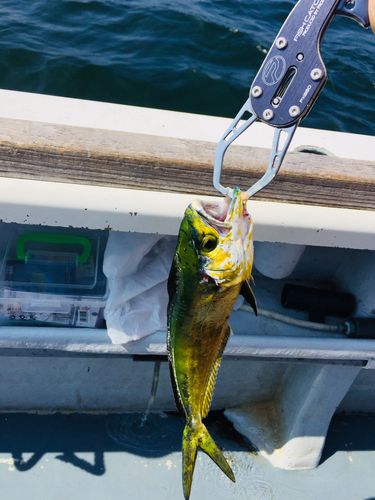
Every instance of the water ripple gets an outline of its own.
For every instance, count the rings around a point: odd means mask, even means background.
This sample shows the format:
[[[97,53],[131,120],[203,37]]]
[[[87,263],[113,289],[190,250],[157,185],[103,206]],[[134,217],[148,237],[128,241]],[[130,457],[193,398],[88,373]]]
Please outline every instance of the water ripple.
[[[0,87],[17,90],[206,114],[233,117],[248,95],[248,89],[279,29],[296,1],[262,0],[130,0],[57,0],[52,2],[21,0],[2,0],[0,8]],[[328,31],[321,50],[329,73],[329,81],[304,124],[307,126],[369,134],[375,119],[375,65],[374,61],[375,37],[347,19],[336,18]]]

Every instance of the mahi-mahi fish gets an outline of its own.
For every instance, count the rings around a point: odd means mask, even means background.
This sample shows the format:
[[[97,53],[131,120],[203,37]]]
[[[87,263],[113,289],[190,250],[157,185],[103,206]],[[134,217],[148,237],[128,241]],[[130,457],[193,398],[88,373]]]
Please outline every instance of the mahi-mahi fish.
[[[208,432],[202,421],[208,414],[217,373],[222,355],[231,332],[228,320],[240,292],[256,310],[256,302],[249,284],[253,261],[252,220],[246,210],[247,196],[237,188],[233,192],[233,199],[228,197],[221,203],[205,203],[196,199],[186,210],[180,228],[177,245],[168,282],[169,303],[168,308],[168,353],[173,391],[178,409],[186,414],[186,424],[183,434],[182,452],[183,456],[183,487],[185,499],[189,499],[198,447],[202,449],[234,483],[235,478],[232,470],[222,453]]]

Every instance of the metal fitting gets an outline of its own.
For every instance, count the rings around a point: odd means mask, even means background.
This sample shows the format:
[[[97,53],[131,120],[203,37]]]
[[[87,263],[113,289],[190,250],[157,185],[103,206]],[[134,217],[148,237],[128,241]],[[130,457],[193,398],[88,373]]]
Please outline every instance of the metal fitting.
[[[298,106],[294,105],[289,110],[289,115],[294,118],[295,117],[299,116],[301,112],[300,108]]]
[[[316,68],[312,70],[310,75],[313,81],[319,81],[323,76],[323,71],[320,69],[318,68]]]
[[[288,44],[288,42],[286,38],[285,37],[281,37],[276,40],[276,47],[280,50],[282,50],[286,48]]]
[[[263,93],[263,89],[259,86],[254,86],[251,90],[251,95],[255,98],[259,98]]]
[[[297,60],[301,62],[304,58],[304,54],[302,53],[298,53],[296,57]]]
[[[265,121],[269,121],[273,119],[274,115],[274,112],[270,109],[266,109],[263,113],[263,118]]]

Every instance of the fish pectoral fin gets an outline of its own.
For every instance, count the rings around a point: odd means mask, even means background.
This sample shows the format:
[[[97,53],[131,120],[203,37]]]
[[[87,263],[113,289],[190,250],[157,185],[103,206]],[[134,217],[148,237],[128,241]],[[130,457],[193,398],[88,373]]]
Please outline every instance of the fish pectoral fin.
[[[216,379],[222,356],[226,345],[229,338],[232,333],[230,326],[228,324],[223,340],[220,346],[214,363],[212,368],[206,389],[205,395],[203,401],[201,413],[203,419],[206,417],[209,411]]]
[[[192,425],[192,421],[188,421],[185,427],[183,435],[183,444],[182,448],[183,454],[183,462],[182,466],[183,470],[183,487],[185,500],[189,499],[191,490],[193,475],[197,454],[198,447],[200,447],[220,468],[227,476],[230,479],[235,483],[235,477],[231,468],[220,450],[208,432],[204,424]]]
[[[247,301],[254,311],[255,315],[257,315],[257,304],[256,299],[252,290],[250,286],[249,280],[245,280],[242,285],[240,292],[240,293],[245,299]]]

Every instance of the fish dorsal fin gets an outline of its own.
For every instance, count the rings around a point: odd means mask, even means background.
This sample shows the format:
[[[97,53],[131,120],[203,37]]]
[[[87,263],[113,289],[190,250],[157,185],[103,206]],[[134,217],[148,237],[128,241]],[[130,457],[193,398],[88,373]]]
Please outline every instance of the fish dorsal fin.
[[[178,276],[178,267],[174,256],[172,263],[167,283],[167,289],[170,301],[175,294],[176,292]]]
[[[250,280],[245,280],[242,285],[240,293],[250,305],[254,311],[255,315],[257,315],[257,303],[253,292],[250,286],[249,281]]]
[[[202,418],[206,417],[209,411],[216,379],[217,374],[220,364],[223,353],[228,340],[232,332],[232,331],[228,323],[223,340],[220,346],[212,369],[208,382],[203,402],[202,407]]]
[[[176,406],[180,414],[184,414],[184,409],[180,396],[176,381],[175,374],[173,367],[173,363],[171,359],[169,359],[169,365],[171,382],[173,392]]]
[[[167,342],[168,358],[169,363],[170,375],[174,397],[177,408],[180,413],[184,413],[184,410],[179,392],[176,381],[176,376],[174,368],[174,363],[172,351],[170,347],[170,328],[168,324]],[[177,283],[179,278],[178,271],[178,267],[176,261],[176,255],[173,260],[167,284],[168,296],[169,294],[168,312],[172,308],[176,297]]]

